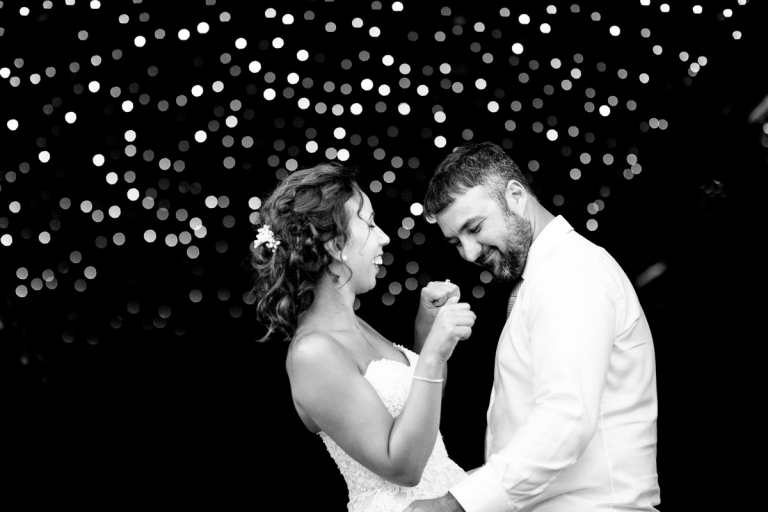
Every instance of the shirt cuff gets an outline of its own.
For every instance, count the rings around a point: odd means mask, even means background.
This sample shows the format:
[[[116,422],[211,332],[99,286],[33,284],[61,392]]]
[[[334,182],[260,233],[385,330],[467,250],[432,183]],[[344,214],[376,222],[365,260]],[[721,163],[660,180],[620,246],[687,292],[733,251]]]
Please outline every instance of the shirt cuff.
[[[511,502],[506,492],[489,466],[485,465],[451,488],[450,492],[467,512],[493,512],[510,510]]]

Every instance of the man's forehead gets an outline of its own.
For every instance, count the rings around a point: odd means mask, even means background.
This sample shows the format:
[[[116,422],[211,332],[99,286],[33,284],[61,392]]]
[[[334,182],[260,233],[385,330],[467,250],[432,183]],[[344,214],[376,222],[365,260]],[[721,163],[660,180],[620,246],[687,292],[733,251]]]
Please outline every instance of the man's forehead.
[[[455,197],[454,201],[436,216],[436,220],[441,229],[446,237],[455,236],[458,232],[466,220],[474,216],[484,214],[489,207],[489,200],[491,199],[485,187],[481,186],[476,186],[461,193]]]

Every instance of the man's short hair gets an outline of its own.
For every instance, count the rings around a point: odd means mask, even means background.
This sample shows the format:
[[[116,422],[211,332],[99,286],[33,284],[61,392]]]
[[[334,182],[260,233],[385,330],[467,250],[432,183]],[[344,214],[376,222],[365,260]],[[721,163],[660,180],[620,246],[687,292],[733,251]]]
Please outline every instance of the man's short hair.
[[[441,162],[430,181],[424,202],[425,216],[434,217],[444,210],[460,195],[470,189],[481,185],[486,186],[502,205],[506,206],[504,195],[507,183],[511,180],[519,181],[531,196],[536,197],[530,186],[517,165],[500,147],[490,142],[464,144],[457,148]]]

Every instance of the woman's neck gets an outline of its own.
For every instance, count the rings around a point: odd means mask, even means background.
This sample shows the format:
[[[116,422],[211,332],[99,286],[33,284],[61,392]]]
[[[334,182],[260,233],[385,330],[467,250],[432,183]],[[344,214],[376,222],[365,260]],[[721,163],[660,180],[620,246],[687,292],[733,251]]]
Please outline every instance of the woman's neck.
[[[345,284],[345,280],[340,279],[335,284],[330,276],[326,274],[322,277],[313,290],[314,294],[313,301],[305,315],[319,321],[330,330],[336,330],[348,328],[359,328],[356,315],[353,308],[355,297],[349,282]]]

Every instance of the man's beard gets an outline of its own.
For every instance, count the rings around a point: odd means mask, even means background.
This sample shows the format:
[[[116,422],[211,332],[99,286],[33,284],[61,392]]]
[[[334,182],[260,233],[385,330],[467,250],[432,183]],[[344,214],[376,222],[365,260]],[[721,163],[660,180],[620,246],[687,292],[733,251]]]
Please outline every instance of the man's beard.
[[[486,261],[482,264],[490,271],[494,279],[501,282],[512,282],[518,280],[525,267],[529,250],[532,242],[533,234],[530,221],[517,215],[507,208],[502,208],[505,214],[505,222],[507,229],[507,234],[505,239],[506,247],[497,247],[499,255],[498,261]]]

